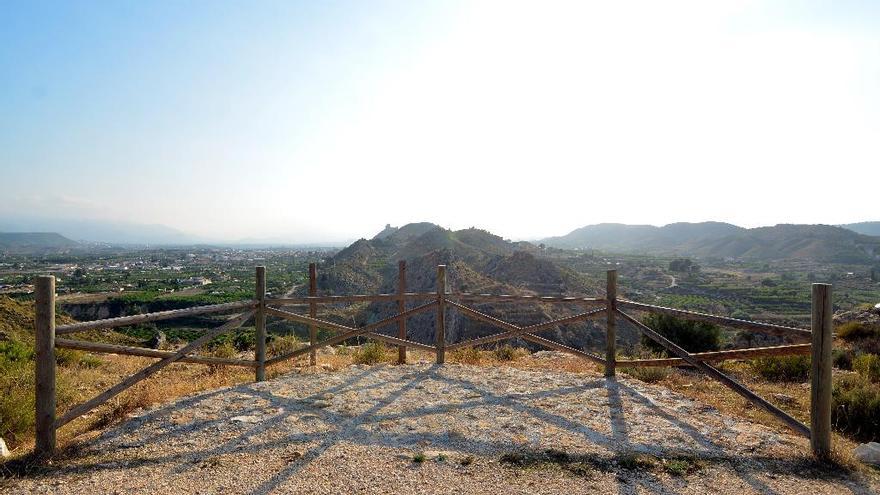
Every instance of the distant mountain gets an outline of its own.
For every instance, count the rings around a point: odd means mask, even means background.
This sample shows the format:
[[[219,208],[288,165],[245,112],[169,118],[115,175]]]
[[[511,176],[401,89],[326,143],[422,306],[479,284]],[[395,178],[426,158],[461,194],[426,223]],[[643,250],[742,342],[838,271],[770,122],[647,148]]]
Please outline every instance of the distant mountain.
[[[46,232],[0,232],[0,252],[17,253],[52,251],[74,248],[78,246],[78,243],[59,234]]]
[[[853,231],[860,234],[874,236],[880,236],[880,221],[875,221],[871,222],[863,222],[848,224],[840,225],[840,227]]]
[[[715,239],[740,233],[746,229],[730,224],[718,222],[705,222],[701,223],[675,223],[660,227],[648,225],[632,225],[608,223],[586,226],[575,230],[565,236],[549,238],[539,241],[550,246],[562,248],[585,248],[609,251],[670,251],[683,244],[698,242],[705,239]]]
[[[5,217],[0,219],[0,231],[36,231],[57,232],[68,238],[80,241],[138,245],[150,244],[154,245],[193,244],[204,240],[163,225],[96,220],[78,220],[58,218],[30,217]]]
[[[822,262],[855,263],[872,263],[880,259],[880,237],[862,235],[840,227],[821,225],[793,225],[787,224],[749,229],[718,222],[699,223],[677,223],[659,227],[642,225],[602,224],[589,226],[578,229],[565,236],[545,239],[540,242],[550,246],[564,248],[594,249],[613,252],[645,253],[687,255],[708,258],[720,258],[725,257],[762,260],[793,259],[807,259]]]

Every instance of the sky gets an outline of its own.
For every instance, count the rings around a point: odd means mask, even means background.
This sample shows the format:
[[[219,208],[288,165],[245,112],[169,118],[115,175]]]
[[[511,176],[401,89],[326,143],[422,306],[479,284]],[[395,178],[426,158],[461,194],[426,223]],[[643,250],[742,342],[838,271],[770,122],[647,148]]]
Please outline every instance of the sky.
[[[603,221],[659,225],[680,221],[725,221],[748,227],[786,223],[845,223],[880,219],[880,2],[818,1],[521,2],[511,1],[153,1],[2,2],[0,15],[0,217],[29,216],[161,224],[208,239],[281,239],[293,242],[337,241],[371,236],[388,224],[429,221],[451,228],[481,227],[510,239],[537,239]]]

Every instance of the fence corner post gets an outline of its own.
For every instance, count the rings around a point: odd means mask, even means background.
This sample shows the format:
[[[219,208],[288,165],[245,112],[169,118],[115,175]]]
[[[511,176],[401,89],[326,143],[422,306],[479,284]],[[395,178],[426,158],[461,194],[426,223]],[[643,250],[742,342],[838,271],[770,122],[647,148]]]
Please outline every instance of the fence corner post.
[[[35,349],[36,353],[35,372],[35,422],[36,436],[35,451],[38,456],[51,455],[56,449],[56,371],[55,348],[55,276],[38,276],[35,282]]]
[[[255,380],[258,382],[265,381],[266,341],[267,339],[266,330],[265,302],[266,288],[266,275],[265,266],[257,266],[255,270],[255,294],[259,305],[255,313],[255,325],[256,349],[255,353],[256,367]]]
[[[437,317],[436,340],[436,364],[445,364],[445,312],[446,306],[445,302],[446,294],[446,265],[438,265],[437,278],[437,292],[438,308]]]
[[[827,459],[831,452],[831,412],[832,390],[832,353],[833,341],[832,328],[833,324],[832,285],[815,283],[812,286],[812,311],[811,328],[812,332],[811,363],[811,399],[810,418],[811,434],[810,438],[811,448],[814,456],[820,459]]]
[[[398,305],[398,313],[402,313],[406,311],[406,300],[404,295],[406,291],[406,260],[400,260],[398,264],[398,292],[399,296]],[[403,318],[398,321],[398,338],[406,340],[407,336],[406,319]],[[407,354],[407,347],[401,344],[398,348],[398,364],[406,364]]]
[[[606,285],[606,352],[605,377],[613,377],[616,373],[616,319],[617,297],[617,269],[607,270]]]
[[[314,325],[309,325],[309,339],[312,349],[309,354],[310,358],[310,366],[317,366],[317,355],[314,347],[317,342],[317,327]],[[316,263],[309,263],[309,297],[317,297],[317,278]],[[313,300],[309,302],[309,316],[313,319],[317,317],[317,303]]]

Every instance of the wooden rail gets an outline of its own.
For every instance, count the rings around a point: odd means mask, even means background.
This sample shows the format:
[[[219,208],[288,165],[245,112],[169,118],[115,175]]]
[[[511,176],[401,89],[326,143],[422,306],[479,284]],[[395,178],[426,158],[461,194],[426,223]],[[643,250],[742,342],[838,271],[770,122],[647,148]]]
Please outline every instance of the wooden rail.
[[[249,308],[254,308],[259,304],[254,301],[243,301],[222,304],[199,306],[183,309],[170,310],[138,315],[113,318],[62,325],[56,328],[56,334],[65,334],[74,333],[97,329],[107,329],[169,319],[215,313],[234,311]]]
[[[813,284],[813,318],[811,330],[651,305],[617,298],[617,271],[607,271],[605,298],[558,295],[481,294],[449,291],[446,266],[437,266],[436,292],[406,292],[406,261],[399,261],[397,293],[338,296],[322,296],[318,294],[316,265],[310,264],[308,297],[267,298],[265,267],[255,268],[255,300],[203,306],[77,323],[55,327],[54,310],[55,304],[54,277],[38,277],[36,281],[36,452],[43,454],[54,452],[57,429],[174,362],[252,367],[257,381],[264,380],[266,367],[308,354],[311,366],[317,364],[317,350],[360,336],[398,346],[398,363],[405,364],[409,348],[435,353],[437,364],[444,364],[447,351],[519,338],[544,347],[571,354],[603,366],[606,377],[614,377],[617,367],[691,366],[722,383],[749,401],[764,409],[800,434],[810,438],[813,453],[818,457],[827,458],[831,448],[830,432],[831,350],[833,342],[829,285]],[[797,354],[812,355],[811,426],[806,426],[708,363],[726,360]],[[96,352],[155,358],[159,360],[90,400],[71,409],[56,420],[54,351],[56,347]],[[697,353],[689,353],[624,310],[654,313],[798,339],[811,339],[811,343]],[[55,336],[97,329],[105,329],[188,316],[245,311],[176,351],[167,351],[59,338]],[[466,303],[569,304],[584,310],[576,314],[526,326],[517,325],[470,307]],[[539,336],[540,332],[604,317],[606,329],[605,357],[600,356]],[[198,349],[222,333],[235,329],[253,317],[256,339],[254,359],[224,359],[192,354]],[[396,313],[379,321],[357,328],[317,317],[319,305],[387,303],[396,307]],[[279,356],[266,358],[266,321],[269,317],[286,319],[309,327],[309,345]],[[616,335],[619,322],[617,316],[666,349],[672,357],[621,360],[617,358]],[[464,341],[447,343],[447,311],[500,328],[501,332]],[[408,339],[406,321],[409,317],[436,309],[435,341],[430,344]],[[317,342],[319,328],[338,332],[333,336]],[[377,332],[381,328],[396,324],[396,336]],[[302,314],[283,308],[306,305],[308,313]],[[422,303],[407,310],[409,301]]]
[[[163,358],[174,356],[176,352],[111,344],[65,339],[55,339],[55,348],[65,348],[90,352],[144,357]],[[190,355],[182,358],[178,361],[189,363],[212,365],[224,365],[250,367],[257,368],[259,362],[250,360],[232,359],[221,358],[205,356],[196,356]]]
[[[812,344],[795,344],[778,346],[706,352],[690,354],[692,358],[705,362],[714,362],[737,359],[752,359],[762,357],[767,357],[793,355],[811,355]],[[619,366],[630,367],[656,367],[679,366],[689,364],[681,358],[653,358],[651,359],[621,360],[616,361]]]
[[[689,364],[725,385],[751,402],[761,407],[783,421],[788,426],[797,432],[809,438],[810,434],[809,428],[783,411],[751,391],[736,381],[715,368],[703,362],[641,322],[626,313],[618,311],[620,315],[641,330],[643,334],[647,336]]]
[[[646,304],[625,300],[618,300],[617,305],[622,308],[629,308],[657,314],[669,315],[688,320],[705,322],[728,327],[761,332],[779,336],[787,336],[807,340],[811,339],[811,330],[753,321],[745,320],[665,307]]]

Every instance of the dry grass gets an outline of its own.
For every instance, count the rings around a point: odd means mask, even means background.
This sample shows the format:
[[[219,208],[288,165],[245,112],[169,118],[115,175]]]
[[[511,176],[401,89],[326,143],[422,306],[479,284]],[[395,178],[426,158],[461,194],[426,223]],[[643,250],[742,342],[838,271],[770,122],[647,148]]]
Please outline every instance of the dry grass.
[[[448,353],[448,361],[456,363],[474,365],[482,365],[487,366],[502,363],[510,364],[518,361],[530,354],[528,350],[523,348],[514,347],[509,344],[505,344],[491,349],[480,349],[473,347],[465,347],[456,349]]]

